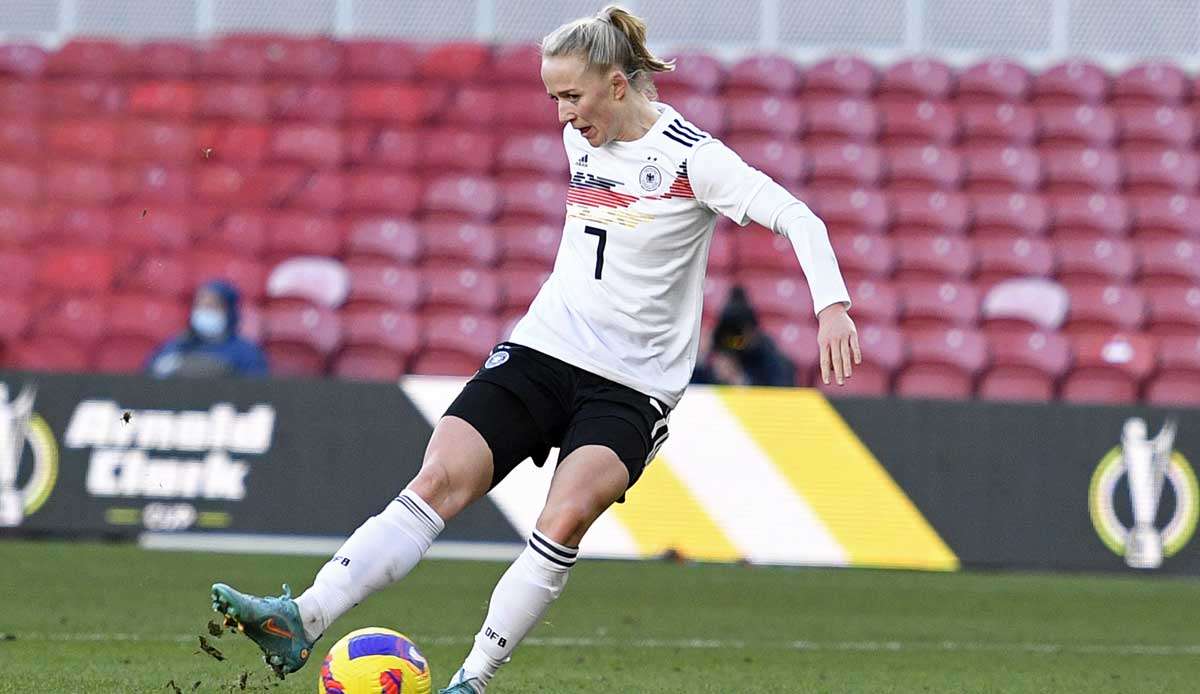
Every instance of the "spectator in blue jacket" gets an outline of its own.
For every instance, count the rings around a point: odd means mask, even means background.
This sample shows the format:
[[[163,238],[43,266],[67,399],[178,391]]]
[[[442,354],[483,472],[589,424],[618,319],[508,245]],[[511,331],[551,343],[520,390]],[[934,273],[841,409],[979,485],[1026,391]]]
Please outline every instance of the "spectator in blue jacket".
[[[195,293],[187,331],[163,344],[149,359],[146,367],[149,374],[158,378],[181,377],[258,376],[267,375],[267,364],[264,354],[258,346],[238,335],[240,317],[239,305],[240,297],[235,287],[223,281],[212,281],[201,286]]]

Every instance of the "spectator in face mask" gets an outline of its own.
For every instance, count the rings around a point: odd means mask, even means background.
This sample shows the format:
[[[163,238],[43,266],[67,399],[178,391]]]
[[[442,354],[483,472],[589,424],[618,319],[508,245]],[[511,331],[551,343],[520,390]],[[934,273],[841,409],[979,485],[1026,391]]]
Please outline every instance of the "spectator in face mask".
[[[196,292],[187,330],[158,349],[147,362],[147,373],[158,378],[181,377],[259,376],[267,375],[266,359],[259,347],[239,336],[239,295],[236,289],[226,282],[214,281],[201,286]]]
[[[742,287],[733,287],[713,332],[711,349],[699,360],[691,381],[697,383],[732,385],[795,386],[795,366],[777,347],[772,339],[760,329],[757,316]]]

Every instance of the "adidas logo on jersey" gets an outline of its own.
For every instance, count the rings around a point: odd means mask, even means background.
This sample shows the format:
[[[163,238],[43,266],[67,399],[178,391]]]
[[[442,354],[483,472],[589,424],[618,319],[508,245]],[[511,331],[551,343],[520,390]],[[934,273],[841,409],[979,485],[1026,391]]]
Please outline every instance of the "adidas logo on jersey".
[[[588,155],[584,154],[574,163],[578,167],[586,167],[588,164]]]

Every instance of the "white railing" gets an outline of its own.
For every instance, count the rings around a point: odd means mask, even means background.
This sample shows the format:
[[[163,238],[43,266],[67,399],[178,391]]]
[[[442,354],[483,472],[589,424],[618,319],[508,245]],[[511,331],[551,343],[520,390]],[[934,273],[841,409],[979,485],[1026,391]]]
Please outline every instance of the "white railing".
[[[626,5],[648,19],[656,49],[696,46],[731,56],[755,50],[781,51],[803,61],[846,49],[882,63],[917,54],[934,55],[959,66],[995,54],[1010,55],[1037,68],[1070,57],[1085,56],[1116,70],[1148,58],[1168,58],[1188,68],[1200,68],[1200,2],[1193,0],[748,0],[627,0]],[[0,41],[34,40],[52,47],[75,35],[100,35],[135,40],[171,38],[204,38],[234,32],[321,34],[343,37],[378,36],[409,40],[478,39],[505,43],[534,40],[566,20],[596,11],[605,0],[0,0]]]

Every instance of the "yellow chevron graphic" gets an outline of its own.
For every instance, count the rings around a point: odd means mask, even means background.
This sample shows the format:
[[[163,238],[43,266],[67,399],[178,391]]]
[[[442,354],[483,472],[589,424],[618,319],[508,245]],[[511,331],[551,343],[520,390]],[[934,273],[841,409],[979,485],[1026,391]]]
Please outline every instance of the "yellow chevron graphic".
[[[647,468],[635,486],[628,493],[627,503],[612,505],[611,511],[634,539],[638,549],[644,556],[657,556],[669,549],[674,549],[691,559],[714,561],[731,561],[741,558],[739,553],[723,531],[714,521],[668,465],[660,454]]]
[[[845,550],[851,565],[936,570],[955,570],[960,567],[958,559],[916,507],[818,390],[719,388],[719,395],[729,410],[754,439]]]

